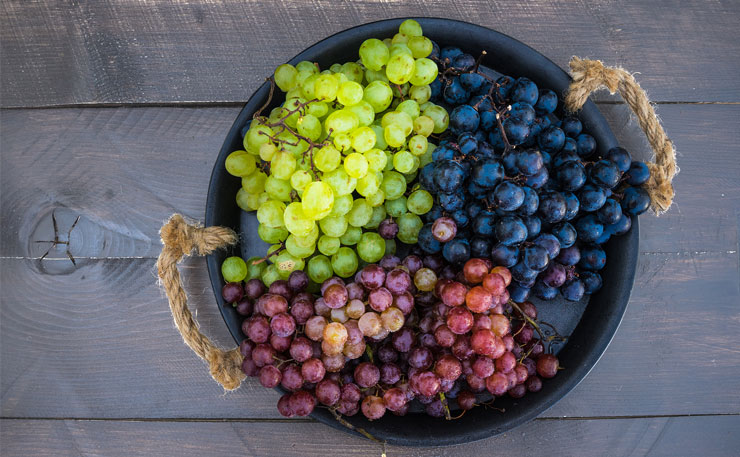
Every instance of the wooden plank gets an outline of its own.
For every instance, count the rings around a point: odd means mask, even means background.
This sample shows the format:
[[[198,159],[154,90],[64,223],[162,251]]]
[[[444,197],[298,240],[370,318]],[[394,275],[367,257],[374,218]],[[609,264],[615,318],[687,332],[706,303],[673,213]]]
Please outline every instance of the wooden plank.
[[[499,436],[471,443],[446,447],[412,448],[379,444],[343,433],[321,424],[310,422],[194,422],[160,422],[3,420],[0,438],[4,455],[13,456],[29,455],[62,457],[76,455],[177,456],[181,457],[211,455],[286,456],[325,456],[330,448],[332,454],[346,456],[386,455],[391,456],[489,455],[494,448],[497,455],[545,455],[553,457],[579,455],[629,456],[648,455],[653,456],[700,455],[708,457],[732,455],[740,445],[740,436],[736,433],[740,425],[740,416],[711,416],[707,417],[687,417],[586,420],[539,420]]]
[[[106,108],[84,109],[0,110],[0,161],[0,213],[5,228],[0,235],[0,256],[39,258],[49,249],[51,243],[35,243],[53,239],[51,213],[56,212],[62,242],[77,216],[81,216],[70,237],[70,251],[76,257],[108,258],[113,257],[156,257],[160,249],[158,231],[165,219],[175,211],[202,220],[212,164],[224,138],[239,110],[235,108]],[[659,112],[678,148],[681,172],[676,179],[676,205],[669,213],[659,218],[641,216],[641,249],[646,252],[692,253],[737,251],[738,241],[737,211],[740,206],[740,161],[736,160],[736,147],[740,140],[734,121],[740,117],[740,105],[662,105]],[[643,136],[623,105],[601,105],[602,109],[622,144],[638,158],[647,158],[649,149]],[[51,250],[50,257],[67,259],[64,245]]]
[[[535,2],[468,0],[456,2],[415,0],[400,2],[360,1],[356,2],[275,0],[269,1],[214,0],[207,3],[158,1],[141,3],[137,0],[63,3],[38,0],[10,0],[0,6],[0,43],[3,59],[1,100],[4,107],[21,107],[95,103],[230,102],[244,101],[273,69],[316,41],[351,26],[386,18],[418,15],[444,17],[473,22],[499,30],[529,44],[564,68],[572,55],[601,59],[640,73],[639,80],[656,101],[740,101],[740,82],[736,76],[740,38],[737,23],[740,6],[735,2],[689,3],[678,0],[611,2],[606,0],[578,3],[561,0],[540,0]]]
[[[74,267],[45,274],[36,259],[0,259],[3,287],[0,310],[0,354],[4,365],[0,376],[2,413],[3,417],[150,418],[257,418],[278,417],[275,407],[278,396],[249,379],[240,390],[225,395],[209,377],[205,366],[182,342],[173,325],[163,294],[156,286],[152,259],[87,260]],[[740,352],[726,335],[733,335],[740,315],[740,291],[738,287],[739,255],[710,253],[687,256],[669,253],[641,255],[632,299],[621,327],[599,365],[574,391],[544,415],[548,417],[740,413],[740,392],[723,381],[740,378]],[[226,347],[233,345],[214,303],[203,259],[186,260],[183,267],[187,293],[202,329]]]

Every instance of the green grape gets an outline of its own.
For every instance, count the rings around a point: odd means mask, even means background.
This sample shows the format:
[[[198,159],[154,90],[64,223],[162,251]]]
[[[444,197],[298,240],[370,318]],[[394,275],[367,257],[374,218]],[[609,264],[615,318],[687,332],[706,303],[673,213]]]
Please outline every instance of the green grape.
[[[299,270],[303,270],[305,266],[305,263],[302,258],[295,257],[285,250],[271,259],[276,268],[281,278],[286,279],[294,271]]]
[[[231,175],[240,177],[249,175],[255,171],[256,167],[256,161],[254,156],[242,150],[232,152],[228,155],[225,161],[225,168]]]
[[[297,236],[302,237],[308,236],[315,226],[315,221],[305,215],[303,208],[306,203],[292,202],[287,206],[283,217],[286,229],[291,233]]]
[[[245,281],[252,279],[259,278],[267,265],[260,257],[255,256],[250,258],[246,260],[247,270],[247,275]]]
[[[328,217],[343,216],[348,213],[352,206],[353,202],[353,196],[350,194],[346,194],[341,196],[334,196],[334,204],[331,212]]]
[[[370,195],[366,196],[366,201],[370,206],[374,208],[382,205],[385,200],[385,194],[382,189],[378,189],[378,191]]]
[[[290,64],[282,64],[276,68],[274,75],[274,80],[277,85],[283,92],[287,92],[295,87],[297,84],[296,77],[297,79],[298,70]]]
[[[359,126],[359,119],[355,113],[348,109],[343,109],[332,112],[325,121],[325,127],[327,132],[331,131],[331,135],[335,135],[341,133],[347,133],[355,129]]]
[[[339,80],[330,74],[323,74],[317,78],[314,84],[314,90],[315,98],[317,98],[321,101],[332,101],[336,99],[339,88]]]
[[[326,183],[319,181],[308,183],[303,191],[302,200],[303,211],[306,217],[317,220],[327,216],[331,211],[334,201],[334,194],[331,187]]]
[[[360,258],[366,262],[371,263],[377,262],[384,256],[386,247],[385,245],[385,241],[381,236],[374,232],[365,232],[357,244],[357,253]]]
[[[281,151],[288,153],[295,158],[300,157],[302,153],[306,152],[308,150],[309,146],[308,142],[295,136],[292,132],[287,129],[277,135],[276,138],[281,144]],[[273,156],[273,162],[277,155]]]
[[[247,268],[246,264],[242,258],[236,256],[232,256],[225,259],[221,267],[222,276],[226,282],[241,282],[247,275]]]
[[[271,161],[274,155],[278,150],[277,146],[270,142],[271,143],[266,143],[260,146],[259,151],[259,157],[263,160],[268,162]]]
[[[283,106],[281,113],[281,118],[285,117],[285,123],[292,128],[296,128],[298,119],[302,116],[301,112],[303,111],[301,108],[302,104],[306,102],[306,99],[302,97],[291,99],[287,99]]]
[[[393,91],[388,83],[381,81],[373,81],[366,86],[364,92],[363,99],[370,104],[376,113],[379,113],[387,109],[390,105],[393,99]]]
[[[286,208],[285,204],[283,202],[275,200],[267,200],[257,211],[257,218],[260,224],[263,224],[271,228],[280,228],[284,226],[283,219],[283,214]]]
[[[355,227],[361,227],[368,223],[372,216],[373,210],[363,197],[355,200],[352,208],[347,215],[347,219],[349,224]]]
[[[253,203],[250,198],[254,196],[248,193],[241,187],[236,194],[236,202],[240,209],[247,212],[256,210],[257,208],[251,203]]]
[[[449,116],[447,112],[443,107],[436,105],[432,105],[422,111],[424,115],[431,118],[434,122],[434,126],[433,133],[437,134],[441,133],[446,130],[449,124]]]
[[[431,94],[431,89],[429,85],[422,85],[420,86],[412,86],[409,90],[409,97],[414,100],[420,105],[430,100]]]
[[[348,81],[343,83],[342,83],[338,90],[336,95],[337,101],[346,107],[354,105],[362,101],[364,93],[362,85],[353,81]]]
[[[399,28],[399,31],[410,37],[421,36],[423,35],[422,29],[419,23],[412,19],[408,19],[403,21]]]
[[[406,44],[409,40],[410,37],[408,35],[398,32],[400,33],[395,34],[392,39],[392,44],[398,44],[398,43],[402,44]]]
[[[357,83],[362,83],[364,75],[362,67],[358,64],[354,62],[348,62],[344,64],[343,63],[341,73],[345,75],[349,81],[353,81]]]
[[[359,122],[359,126],[364,127],[371,125],[375,118],[375,112],[372,106],[367,102],[363,100],[349,107],[348,109],[357,115]]]
[[[303,71],[307,71],[313,74],[317,74],[319,71],[318,66],[312,62],[306,61],[301,61],[296,65],[296,69],[300,72]]]
[[[397,247],[395,239],[391,239],[389,240],[385,240],[386,246],[385,254],[386,256],[390,256],[395,255],[396,251],[396,247]]]
[[[394,154],[393,159],[394,168],[401,173],[408,173],[412,171],[414,166],[413,156],[410,152],[406,150],[402,150]]]
[[[340,238],[341,243],[346,246],[355,245],[359,240],[362,234],[362,230],[360,227],[356,227],[350,226],[344,234]]]
[[[312,281],[317,284],[320,284],[332,277],[333,273],[331,262],[327,256],[323,255],[318,255],[311,258],[308,262],[306,270],[307,274]]]
[[[376,176],[375,172],[368,172],[367,174],[358,180],[356,188],[357,192],[364,197],[367,197],[375,193],[379,190],[380,183],[380,179]]]
[[[271,264],[266,267],[263,271],[261,277],[262,282],[268,287],[277,280],[282,279],[278,271],[276,266]]]
[[[374,123],[369,126],[375,132],[376,136],[376,141],[375,148],[376,148],[382,151],[388,148],[388,145],[384,137],[384,130],[382,126],[378,124]],[[374,118],[374,113],[373,116]]]
[[[432,60],[425,58],[420,58],[415,60],[415,69],[413,75],[410,79],[410,83],[414,86],[424,86],[432,83],[435,79],[437,77],[438,71],[437,65]]]
[[[244,138],[243,144],[246,150],[254,154],[258,153],[259,149],[261,145],[270,142],[274,134],[273,130],[265,125],[255,121],[251,126]]]
[[[315,115],[307,114],[298,118],[296,126],[298,133],[315,141],[320,137],[322,131],[322,127],[321,122]]]
[[[388,171],[383,174],[384,178],[381,187],[385,193],[386,199],[393,200],[402,196],[406,189],[406,181],[401,174],[393,171]]]
[[[425,115],[422,115],[413,120],[414,131],[418,134],[427,137],[432,134],[435,126],[434,121],[429,117]]]
[[[412,169],[410,172],[404,174],[404,177],[407,183],[407,185],[410,185],[416,178],[418,173],[418,169],[420,162],[419,158],[415,156],[413,156],[413,160]]]
[[[327,183],[332,189],[336,195],[340,196],[350,194],[353,192],[356,186],[356,179],[349,176],[342,166],[336,169],[323,175],[323,181]]]
[[[390,48],[390,47],[392,44],[392,38],[386,38],[382,40],[385,45]]]
[[[365,78],[368,84],[377,81],[381,81],[386,83],[390,83],[385,73],[384,68],[379,69],[381,70],[375,71],[368,68],[365,72]]]
[[[386,154],[386,165],[384,169],[382,170],[385,172],[394,170],[393,169],[393,154],[389,151],[384,151]]]
[[[404,135],[408,136],[413,130],[413,118],[407,113],[403,111],[394,111],[386,113],[382,118],[381,125],[385,128],[392,125],[400,127]]]
[[[271,198],[264,192],[258,195],[246,193],[246,201],[247,207],[251,210],[256,210],[260,207],[262,203],[266,201]]]
[[[433,162],[433,152],[436,147],[433,143],[428,143],[427,149],[424,154],[420,157],[420,162],[419,167],[422,168],[428,164]]]
[[[270,165],[270,175],[278,179],[289,180],[296,168],[296,160],[293,155],[284,151],[278,151],[273,157],[273,159]]]
[[[315,244],[320,234],[320,231],[317,224],[314,224],[313,228],[309,234],[309,235],[303,237],[299,236],[295,236],[295,242],[302,247],[306,247]]]
[[[327,103],[323,102],[315,101],[310,103],[305,107],[307,108],[306,113],[314,116],[318,118],[322,118],[328,114],[329,107]]]
[[[243,177],[241,181],[243,189],[247,192],[253,194],[259,194],[265,191],[265,183],[267,176],[265,173],[258,169],[257,171],[247,176]]]
[[[374,207],[373,206],[373,211],[372,216],[370,220],[363,228],[371,230],[377,229],[380,223],[386,218],[387,214],[385,209],[383,205],[379,205]]]
[[[368,163],[368,167],[370,171],[375,172],[382,171],[385,167],[387,161],[387,157],[384,151],[376,148],[374,148],[364,153],[364,155]]]
[[[301,90],[301,94],[305,99],[309,100],[317,98],[315,92],[316,83],[320,75],[318,74],[312,74],[302,81],[300,85]]]
[[[363,153],[373,148],[376,142],[376,136],[374,131],[369,127],[360,127],[351,132],[350,136],[352,140],[352,148],[359,153]]]
[[[330,66],[329,70],[334,73],[338,73],[341,72],[341,68],[342,68],[341,64],[337,63],[335,63]]]
[[[395,55],[402,54],[407,55],[413,59],[413,54],[410,48],[404,43],[393,43],[389,49],[391,59]],[[389,61],[390,63],[390,58]]]
[[[409,244],[416,244],[418,241],[418,234],[422,227],[423,223],[420,217],[413,213],[409,212],[402,215],[396,219],[399,229],[397,236],[398,239],[404,243]]]
[[[420,114],[419,104],[415,100],[407,99],[399,104],[396,108],[396,111],[403,112],[407,114],[411,117],[412,121],[412,129],[413,127],[413,119],[417,118]]]
[[[368,169],[368,163],[366,158],[362,154],[355,152],[346,156],[344,160],[344,168],[348,175],[353,178],[360,178],[364,177],[367,173]]]
[[[290,179],[290,183],[292,188],[301,193],[308,184],[312,182],[312,177],[307,171],[303,170],[299,170],[294,172]]]
[[[326,217],[320,220],[319,223],[321,230],[325,235],[338,238],[345,234],[348,227],[348,223],[347,219],[344,215],[334,216],[336,217],[330,216]]]
[[[310,73],[306,72],[299,72],[296,78],[296,86],[285,94],[285,101],[289,100],[302,97],[302,92],[300,87],[303,82],[307,77],[311,75]]]
[[[397,99],[402,99],[407,96],[411,86],[407,83],[400,85],[393,85],[392,88],[393,96]],[[402,100],[393,100],[396,102],[396,106]]]
[[[413,155],[418,157],[422,155],[426,152],[428,145],[428,141],[426,137],[422,135],[415,135],[409,139],[408,144],[409,150]]]
[[[385,204],[385,208],[388,215],[392,217],[397,218],[404,214],[408,211],[407,204],[407,198],[404,196],[399,197],[399,198],[391,200],[386,200]]]
[[[275,178],[274,176],[268,176],[265,181],[265,191],[271,199],[286,202],[291,201],[290,194],[292,189],[290,181]]]
[[[407,201],[407,206],[410,211],[415,214],[420,215],[427,213],[432,207],[434,200],[432,196],[427,190],[420,189],[411,193]]]
[[[277,122],[282,119],[284,110],[283,110],[282,106],[280,106],[273,108],[270,112],[268,119],[269,123],[273,123]]]
[[[347,247],[341,247],[331,258],[331,265],[334,271],[338,276],[346,278],[354,275],[357,270],[358,264],[358,260],[354,250]]]
[[[407,46],[411,49],[414,58],[425,58],[429,56],[433,50],[433,44],[429,38],[422,36],[412,36],[408,41]]]
[[[285,247],[288,252],[295,257],[300,258],[304,258],[308,257],[314,253],[315,249],[315,244],[311,243],[310,245],[306,246],[301,245],[295,236],[291,234],[288,237],[285,242]]]
[[[341,161],[341,154],[333,145],[328,145],[323,147],[314,153],[314,164],[321,172],[329,172],[337,168]]]
[[[351,148],[352,141],[350,135],[346,133],[340,133],[334,137],[333,142],[334,145],[339,151],[344,152]]]
[[[403,84],[409,81],[414,76],[415,66],[415,62],[409,50],[409,54],[401,52],[391,55],[386,67],[386,75],[390,81],[395,84]]]
[[[331,237],[327,235],[322,235],[319,239],[317,245],[318,250],[323,254],[329,256],[334,254],[338,251],[341,246],[340,238],[335,237]]]
[[[405,143],[406,139],[406,135],[402,127],[395,124],[393,124],[384,128],[383,136],[387,144],[393,148],[397,148],[402,147]]]

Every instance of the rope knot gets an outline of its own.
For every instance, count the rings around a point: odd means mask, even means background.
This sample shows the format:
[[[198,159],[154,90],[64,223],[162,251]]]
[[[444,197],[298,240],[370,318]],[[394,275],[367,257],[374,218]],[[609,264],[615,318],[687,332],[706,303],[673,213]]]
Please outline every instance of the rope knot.
[[[180,258],[184,255],[188,255],[196,248],[199,255],[204,255],[209,254],[214,250],[226,245],[234,244],[237,240],[236,234],[230,229],[223,227],[211,227],[205,228],[199,225],[191,224],[187,223],[181,215],[175,214],[170,219],[161,229],[161,236],[163,244],[172,250],[176,257]]]
[[[232,390],[238,388],[245,376],[241,369],[241,365],[243,358],[239,352],[238,348],[227,351],[218,349],[209,351],[206,355],[206,359],[209,365],[210,373],[213,378],[227,390]]]

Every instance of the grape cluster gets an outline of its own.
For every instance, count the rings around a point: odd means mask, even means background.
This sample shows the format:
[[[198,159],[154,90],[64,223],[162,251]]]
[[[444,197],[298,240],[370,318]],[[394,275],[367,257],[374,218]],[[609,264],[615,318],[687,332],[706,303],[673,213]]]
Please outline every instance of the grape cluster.
[[[432,207],[433,197],[425,190],[411,187],[419,168],[431,162],[434,146],[427,138],[433,133],[441,133],[447,128],[449,119],[445,109],[429,101],[432,93],[430,85],[437,76],[437,65],[427,58],[435,48],[416,21],[406,20],[392,40],[367,39],[359,48],[359,61],[333,65],[322,71],[317,64],[306,61],[281,65],[275,70],[273,81],[285,95],[285,102],[265,116],[258,112],[242,133],[244,150],[234,151],[226,158],[225,167],[229,173],[242,178],[242,185],[236,196],[237,206],[246,211],[255,211],[259,222],[258,235],[271,246],[267,253],[269,261],[260,267],[260,278],[268,285],[279,279],[286,279],[294,271],[305,270],[312,281],[319,284],[334,276],[351,277],[362,263],[377,263],[385,254],[395,252],[395,240],[410,244],[416,243],[422,224],[420,217]],[[378,234],[379,225],[389,216],[395,218],[392,237],[386,229]]]
[[[558,367],[557,357],[546,353],[543,341],[533,336],[538,329],[536,308],[529,302],[518,305],[510,301],[506,286],[511,282],[511,273],[505,267],[494,267],[488,259],[471,259],[459,270],[444,262],[441,257],[409,255],[402,260],[394,256],[386,256],[377,264],[369,264],[357,273],[350,284],[335,276],[321,284],[319,295],[308,293],[309,277],[302,271],[293,271],[286,280],[279,279],[266,286],[259,278],[225,284],[222,292],[225,300],[236,306],[237,312],[245,317],[241,328],[246,337],[240,346],[243,371],[269,389],[280,386],[287,392],[280,399],[277,406],[280,413],[287,417],[308,415],[320,404],[328,407],[337,415],[352,416],[360,412],[370,420],[380,419],[387,411],[401,416],[408,412],[414,399],[432,416],[451,418],[450,410],[469,410],[482,401],[483,393],[496,397],[507,394],[515,398],[541,390],[543,378],[555,377]]]
[[[561,294],[566,300],[575,301],[600,289],[602,280],[598,272],[606,265],[606,254],[602,247],[611,237],[628,233],[634,217],[649,209],[650,197],[642,186],[651,176],[645,163],[632,160],[630,153],[618,146],[599,157],[595,139],[583,130],[581,120],[572,116],[558,118],[558,95],[551,90],[540,88],[527,77],[513,78],[505,75],[495,79],[479,71],[476,59],[455,47],[446,47],[432,57],[440,65],[440,75],[432,84],[432,99],[451,110],[448,133],[433,152],[433,162],[422,167],[419,178],[422,186],[435,196],[435,204],[424,216],[425,224],[419,233],[420,247],[429,254],[441,253],[452,264],[461,264],[471,257],[489,257],[497,265],[510,268],[514,281],[508,289],[515,302],[524,302],[531,294],[547,301]]]

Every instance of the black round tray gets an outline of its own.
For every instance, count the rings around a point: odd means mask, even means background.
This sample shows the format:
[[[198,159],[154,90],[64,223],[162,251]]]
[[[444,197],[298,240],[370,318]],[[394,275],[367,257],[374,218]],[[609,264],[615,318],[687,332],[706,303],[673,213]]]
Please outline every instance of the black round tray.
[[[461,419],[450,421],[431,417],[421,413],[411,413],[403,417],[386,414],[382,419],[371,422],[358,414],[345,420],[366,430],[375,437],[393,444],[417,446],[451,445],[487,438],[507,431],[536,417],[560,400],[588,374],[606,349],[618,328],[628,303],[635,272],[639,239],[637,218],[633,218],[632,229],[627,235],[612,237],[605,247],[608,260],[602,275],[604,279],[603,287],[598,293],[575,304],[557,300],[541,303],[534,300],[542,317],[547,321],[555,324],[561,334],[570,334],[567,343],[557,349],[561,365],[565,367],[555,378],[545,381],[540,392],[515,400],[507,396],[496,399],[496,406],[506,412],[480,407],[468,411]],[[266,246],[257,236],[257,222],[255,214],[242,212],[235,203],[235,195],[241,184],[240,179],[227,174],[224,165],[225,159],[231,151],[243,149],[240,131],[268,98],[269,86],[266,82],[251,97],[238,116],[224,142],[213,169],[208,192],[205,221],[207,226],[228,226],[240,233],[241,245],[231,253],[220,251],[207,257],[208,271],[218,306],[229,329],[238,344],[245,338],[241,331],[242,317],[230,306],[225,306],[221,293],[223,282],[220,265],[227,255],[241,254],[244,258],[264,254]],[[513,76],[526,76],[542,87],[551,89],[562,95],[571,81],[569,76],[553,62],[526,45],[508,36],[474,24],[439,18],[414,18],[422,25],[425,35],[442,46],[454,45],[475,56],[486,50],[483,66]],[[359,46],[365,39],[393,37],[404,18],[369,23],[342,31],[315,44],[290,60],[291,65],[303,60],[318,62],[321,68],[328,68],[331,64],[357,60]],[[585,130],[596,138],[601,154],[618,144],[606,121],[593,103],[588,101],[579,114]],[[311,416],[331,426],[346,431],[350,430],[338,423],[328,410],[317,408]],[[282,97],[277,96],[265,112],[282,102]]]

